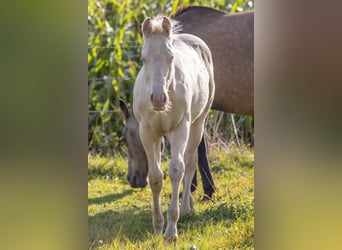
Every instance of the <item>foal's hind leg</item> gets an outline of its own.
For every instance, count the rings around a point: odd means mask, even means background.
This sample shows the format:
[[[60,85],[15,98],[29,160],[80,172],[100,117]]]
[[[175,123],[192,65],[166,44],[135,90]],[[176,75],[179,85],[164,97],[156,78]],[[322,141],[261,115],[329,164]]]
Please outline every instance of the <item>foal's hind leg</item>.
[[[203,121],[198,120],[193,124],[191,126],[188,142],[184,157],[185,161],[184,187],[182,200],[181,211],[183,213],[195,213],[193,198],[191,192],[191,182],[197,167],[197,156],[198,158],[197,149],[203,134],[204,126]]]

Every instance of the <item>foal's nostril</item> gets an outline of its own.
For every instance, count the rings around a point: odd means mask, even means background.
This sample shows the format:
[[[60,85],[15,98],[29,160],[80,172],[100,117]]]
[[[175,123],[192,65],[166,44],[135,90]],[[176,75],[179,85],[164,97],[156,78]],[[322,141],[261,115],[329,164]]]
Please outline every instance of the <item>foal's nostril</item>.
[[[167,101],[167,97],[165,93],[160,96],[155,97],[153,94],[151,94],[150,99],[153,105],[156,106],[161,106],[165,105],[166,101]]]

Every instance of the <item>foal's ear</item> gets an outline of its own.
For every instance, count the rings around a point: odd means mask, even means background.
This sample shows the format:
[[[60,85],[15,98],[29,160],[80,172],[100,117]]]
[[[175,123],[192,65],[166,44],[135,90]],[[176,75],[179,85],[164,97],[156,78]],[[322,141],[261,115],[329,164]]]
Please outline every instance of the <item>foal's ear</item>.
[[[164,16],[162,21],[162,25],[163,33],[167,36],[169,37],[171,35],[171,31],[172,27],[170,19],[168,17]]]
[[[129,117],[130,116],[129,113],[126,103],[121,99],[119,100],[120,108],[121,112],[123,116],[123,121],[125,125],[126,121]]]
[[[143,34],[147,37],[151,35],[152,31],[152,27],[151,18],[149,17],[147,17],[144,21],[142,25],[142,30]]]

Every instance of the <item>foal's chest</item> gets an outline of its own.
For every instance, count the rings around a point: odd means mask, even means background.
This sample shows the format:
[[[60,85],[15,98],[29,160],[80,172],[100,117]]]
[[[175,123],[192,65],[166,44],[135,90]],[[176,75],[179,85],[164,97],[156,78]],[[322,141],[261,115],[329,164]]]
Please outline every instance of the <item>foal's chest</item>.
[[[183,119],[183,115],[178,115],[180,114],[174,115],[169,114],[171,113],[161,112],[155,112],[155,113],[151,115],[149,120],[147,121],[152,128],[155,132],[155,133],[160,135],[165,134],[175,129],[181,121]]]

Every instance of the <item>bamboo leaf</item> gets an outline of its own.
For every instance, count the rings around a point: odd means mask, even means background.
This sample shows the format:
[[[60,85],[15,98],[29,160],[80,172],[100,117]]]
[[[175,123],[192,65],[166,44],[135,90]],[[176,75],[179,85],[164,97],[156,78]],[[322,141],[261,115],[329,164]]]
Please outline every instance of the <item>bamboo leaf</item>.
[[[124,77],[124,73],[122,69],[120,68],[118,68],[118,76],[123,77]]]
[[[171,13],[174,14],[175,14],[178,6],[179,1],[177,0],[175,0],[173,3]]]

